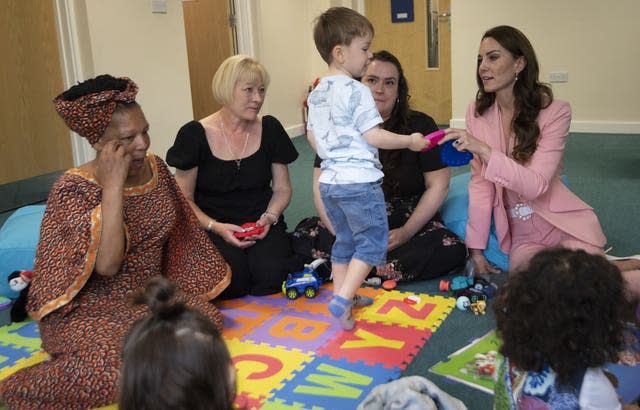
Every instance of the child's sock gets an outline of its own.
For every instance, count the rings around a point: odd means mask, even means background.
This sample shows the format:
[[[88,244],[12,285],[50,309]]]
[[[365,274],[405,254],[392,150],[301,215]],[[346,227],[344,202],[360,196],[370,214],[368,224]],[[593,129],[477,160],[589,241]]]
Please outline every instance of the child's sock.
[[[345,299],[338,295],[334,295],[328,306],[328,309],[333,316],[337,318],[342,326],[346,330],[350,330],[354,328],[355,322],[351,312],[352,308],[353,302]]]
[[[365,307],[373,304],[373,299],[367,296],[363,295],[356,294],[353,298],[353,307],[356,308]]]

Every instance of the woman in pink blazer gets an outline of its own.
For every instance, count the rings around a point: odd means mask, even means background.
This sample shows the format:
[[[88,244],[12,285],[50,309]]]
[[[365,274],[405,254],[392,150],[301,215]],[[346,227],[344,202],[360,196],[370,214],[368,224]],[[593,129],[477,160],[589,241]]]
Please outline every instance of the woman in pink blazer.
[[[567,102],[554,100],[550,87],[538,81],[539,69],[535,53],[528,39],[517,29],[507,26],[499,26],[486,31],[480,45],[476,78],[479,87],[475,101],[468,108],[466,115],[466,130],[450,129],[441,143],[452,139],[457,150],[466,150],[475,154],[471,166],[471,179],[469,185],[469,217],[467,225],[466,241],[477,272],[496,272],[484,257],[492,216],[495,222],[496,230],[501,249],[510,256],[509,271],[521,267],[537,252],[547,247],[562,246],[601,254],[606,240],[597,217],[592,208],[569,190],[560,179],[564,149],[571,119],[571,108]],[[638,268],[639,260],[621,265],[622,269]],[[634,277],[637,282],[640,272],[636,271]]]

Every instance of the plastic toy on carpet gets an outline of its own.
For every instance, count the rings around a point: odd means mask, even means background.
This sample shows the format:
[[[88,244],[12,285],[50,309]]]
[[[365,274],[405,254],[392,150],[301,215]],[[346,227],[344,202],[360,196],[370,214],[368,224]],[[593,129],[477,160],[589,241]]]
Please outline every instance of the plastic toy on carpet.
[[[294,300],[303,294],[308,298],[312,298],[316,297],[323,282],[322,280],[315,270],[316,267],[326,261],[325,259],[317,259],[310,264],[306,264],[303,271],[289,274],[287,278],[282,285],[282,291],[287,298]]]

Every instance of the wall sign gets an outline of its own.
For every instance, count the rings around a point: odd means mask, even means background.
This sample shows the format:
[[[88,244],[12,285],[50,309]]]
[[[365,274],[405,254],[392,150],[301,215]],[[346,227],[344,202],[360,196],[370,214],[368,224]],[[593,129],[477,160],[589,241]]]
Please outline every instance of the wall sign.
[[[391,19],[393,23],[410,22],[414,22],[414,4],[413,0],[391,0]]]

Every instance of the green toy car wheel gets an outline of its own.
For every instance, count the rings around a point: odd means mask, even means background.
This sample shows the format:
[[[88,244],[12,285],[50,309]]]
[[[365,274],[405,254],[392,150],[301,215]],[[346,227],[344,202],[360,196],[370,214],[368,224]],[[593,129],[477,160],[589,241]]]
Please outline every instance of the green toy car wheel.
[[[305,296],[308,298],[314,298],[317,294],[317,292],[315,288],[311,287],[307,287],[306,289],[305,287]]]
[[[291,288],[287,290],[286,294],[289,299],[294,300],[298,297],[298,292],[295,288]]]

